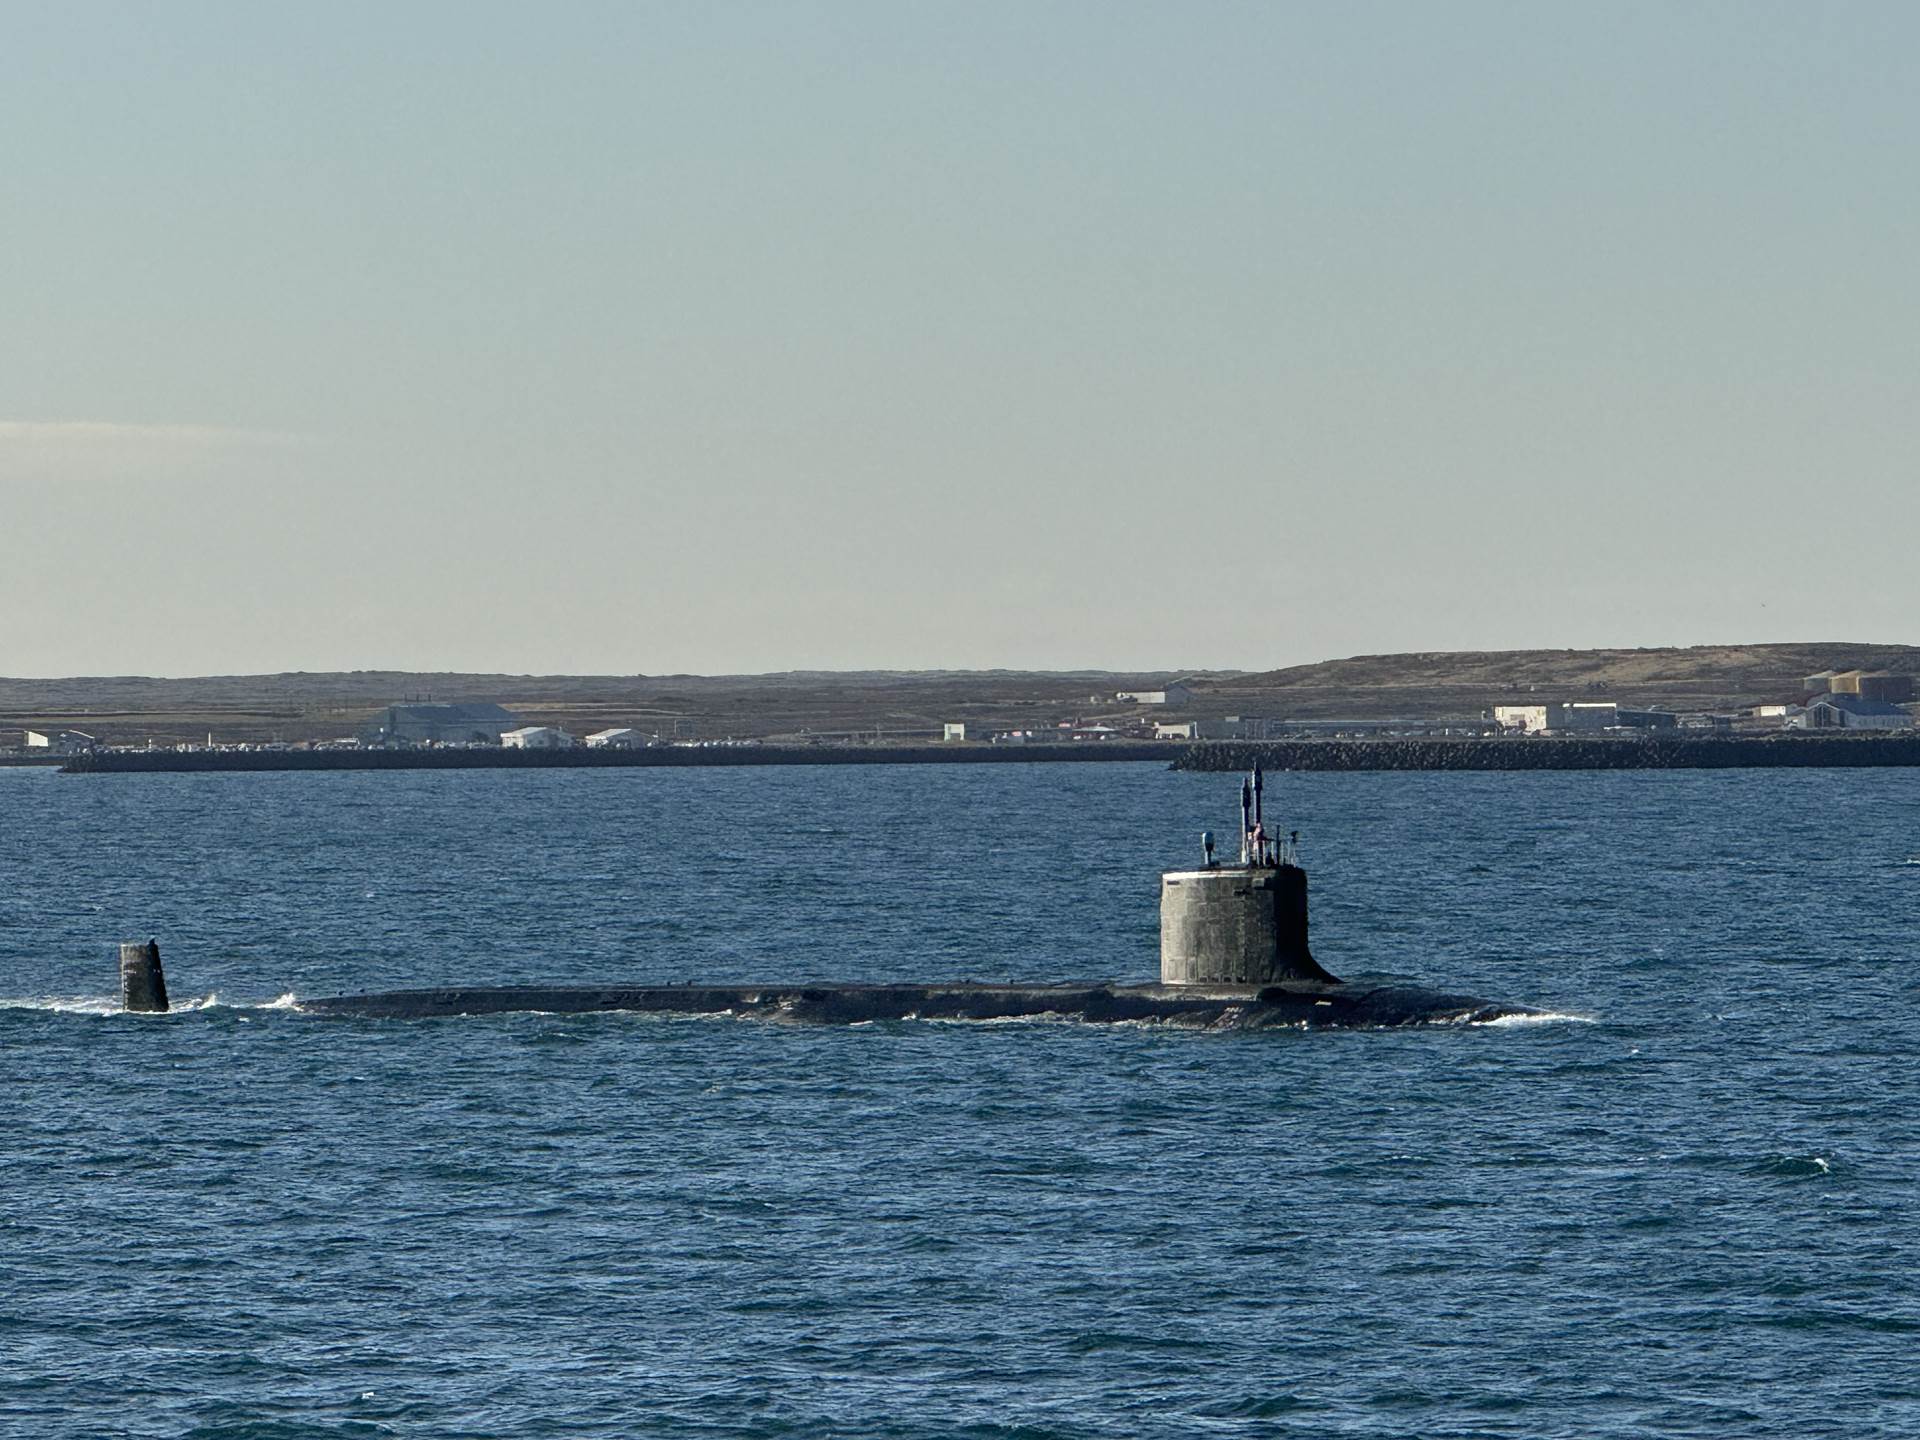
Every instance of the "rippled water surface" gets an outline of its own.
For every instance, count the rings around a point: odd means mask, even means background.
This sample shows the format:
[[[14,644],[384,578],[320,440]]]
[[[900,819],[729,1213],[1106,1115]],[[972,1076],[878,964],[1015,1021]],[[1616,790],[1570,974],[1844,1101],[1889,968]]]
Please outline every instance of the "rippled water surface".
[[[282,997],[443,982],[725,979],[1149,978],[1156,964],[1156,872],[1196,856],[1199,828],[1231,829],[1234,782],[1134,765],[70,778],[0,769],[0,1432],[20,1436],[1375,1436],[1920,1435],[1919,774],[1839,772],[1282,776],[1275,788],[1313,876],[1316,952],[1337,974],[1406,976],[1583,1019],[1395,1032],[1221,1034],[1047,1023],[810,1028],[716,1019],[530,1015],[415,1022],[322,1021],[273,1004]],[[179,1012],[160,1018],[115,1014],[115,941],[159,936]]]

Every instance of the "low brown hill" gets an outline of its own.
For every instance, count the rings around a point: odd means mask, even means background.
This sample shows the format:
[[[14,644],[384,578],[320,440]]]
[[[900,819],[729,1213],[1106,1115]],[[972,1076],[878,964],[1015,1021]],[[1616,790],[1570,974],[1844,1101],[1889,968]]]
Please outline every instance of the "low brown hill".
[[[1805,678],[1822,670],[1879,669],[1920,674],[1920,646],[1833,642],[1630,649],[1439,652],[1362,656],[1232,678],[1209,688],[1209,700],[1277,718],[1312,719],[1327,718],[1437,720],[1474,718],[1495,704],[1529,700],[1610,699],[1629,706],[1694,711],[1718,711],[1801,698]]]

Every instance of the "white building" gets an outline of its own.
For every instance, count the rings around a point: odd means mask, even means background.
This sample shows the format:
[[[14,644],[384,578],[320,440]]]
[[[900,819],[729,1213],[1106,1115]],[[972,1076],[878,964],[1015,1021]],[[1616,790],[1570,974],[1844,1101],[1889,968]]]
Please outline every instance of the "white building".
[[[634,728],[611,728],[586,736],[585,741],[586,746],[593,748],[632,749],[646,747],[649,738]]]
[[[943,741],[963,741],[967,739],[966,727],[964,723],[950,723],[943,724]]]
[[[1815,698],[1800,715],[1789,717],[1786,723],[1793,728],[1813,730],[1854,729],[1898,730],[1915,728],[1915,717],[1906,709],[1892,702],[1862,698],[1855,695],[1830,693]]]
[[[1563,703],[1494,706],[1495,723],[1503,729],[1517,729],[1525,733],[1539,733],[1545,731],[1595,731],[1616,727],[1620,722],[1617,702],[1573,702]]]
[[[532,750],[554,750],[570,748],[575,744],[574,736],[557,727],[528,726],[504,732],[500,737],[502,747]]]
[[[1125,704],[1183,707],[1191,703],[1194,693],[1183,684],[1174,683],[1159,691],[1118,692],[1115,697],[1117,702]]]
[[[1502,705],[1494,707],[1493,715],[1496,725],[1503,729],[1516,729],[1526,733],[1540,733],[1550,728],[1549,715],[1555,707],[1544,705]]]
[[[48,734],[27,729],[24,733],[26,749],[46,749],[56,754],[70,755],[93,749],[98,743],[96,737],[90,734],[73,730],[64,730]]]
[[[1202,728],[1200,722],[1195,721],[1155,723],[1153,736],[1158,740],[1197,740],[1203,738]]]

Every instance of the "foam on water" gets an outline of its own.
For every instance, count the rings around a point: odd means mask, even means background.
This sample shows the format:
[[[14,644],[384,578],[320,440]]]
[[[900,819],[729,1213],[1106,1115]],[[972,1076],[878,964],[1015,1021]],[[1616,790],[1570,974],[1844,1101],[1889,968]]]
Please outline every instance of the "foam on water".
[[[116,997],[86,996],[42,996],[38,997],[0,997],[0,1010],[25,1010],[78,1015],[111,1015],[124,1013],[120,999]]]
[[[1597,1017],[1587,1014],[1552,1011],[1537,1011],[1528,1013],[1509,1013],[1483,1020],[1467,1022],[1481,1028],[1519,1028],[1538,1025],[1571,1024],[1598,1024]]]
[[[46,995],[0,996],[0,1010],[37,1010],[53,1016],[91,1016],[96,1019],[122,1015],[129,1020],[167,1021],[176,1016],[189,1016],[205,1010],[245,1010],[256,1006],[234,1006],[221,1002],[221,995],[209,994],[176,1001],[166,1010],[151,1013],[144,1010],[129,1010],[117,995]]]
[[[0,1009],[41,1011],[52,1013],[92,1016],[130,1016],[141,1019],[165,1020],[171,1015],[222,1008],[217,994],[211,993],[197,999],[186,999],[172,1004],[167,1012],[128,1012],[118,996],[53,996],[0,998]]]

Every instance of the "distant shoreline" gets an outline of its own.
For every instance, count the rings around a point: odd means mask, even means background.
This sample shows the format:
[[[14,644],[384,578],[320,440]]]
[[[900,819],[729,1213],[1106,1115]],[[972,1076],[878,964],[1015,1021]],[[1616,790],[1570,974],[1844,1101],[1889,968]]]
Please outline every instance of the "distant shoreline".
[[[1170,762],[1170,769],[1199,772],[1238,771],[1258,764],[1275,771],[1361,772],[1716,769],[1747,768],[1884,768],[1920,766],[1920,734],[1865,736],[1713,736],[1649,739],[1526,738],[1425,738],[1251,742],[1090,742],[1017,745],[781,746],[659,746],[633,750],[575,749],[549,751],[508,749],[332,750],[103,750],[70,757],[61,770],[65,774],[242,773],[419,770],[728,767],[779,765],[831,765]]]

